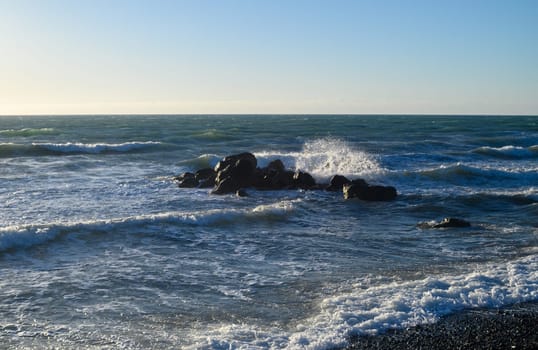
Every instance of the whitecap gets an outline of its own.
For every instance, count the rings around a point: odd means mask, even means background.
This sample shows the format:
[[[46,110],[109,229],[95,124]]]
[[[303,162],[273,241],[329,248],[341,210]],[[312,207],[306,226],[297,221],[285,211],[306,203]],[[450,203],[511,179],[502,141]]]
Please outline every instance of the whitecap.
[[[285,166],[292,169],[306,171],[316,178],[316,181],[325,182],[333,175],[338,174],[350,177],[370,177],[382,174],[384,170],[374,156],[364,151],[357,149],[342,139],[329,137],[305,142],[300,152],[288,152],[268,151],[256,152],[255,155],[258,159],[261,166],[265,166],[271,161],[277,159],[281,159]]]
[[[215,209],[202,211],[182,212],[169,212],[110,219],[76,222],[41,224],[35,224],[16,226],[9,226],[0,228],[0,252],[13,249],[22,249],[52,241],[64,234],[80,232],[111,231],[123,228],[133,228],[135,232],[142,227],[158,224],[171,224],[203,226],[230,224],[237,224],[254,220],[278,220],[287,216],[294,211],[296,203],[300,202],[300,199],[280,201],[272,204],[260,205],[253,208],[241,209]]]
[[[509,145],[501,147],[493,147],[485,146],[474,149],[473,152],[484,155],[499,158],[518,159],[538,157],[538,145],[534,145],[529,147],[524,147]]]
[[[144,142],[130,142],[113,144],[105,143],[70,143],[72,142],[64,143],[32,143],[33,146],[39,148],[54,152],[63,153],[81,153],[96,154],[108,152],[129,152],[135,150],[150,148],[162,144],[161,142],[149,141]]]

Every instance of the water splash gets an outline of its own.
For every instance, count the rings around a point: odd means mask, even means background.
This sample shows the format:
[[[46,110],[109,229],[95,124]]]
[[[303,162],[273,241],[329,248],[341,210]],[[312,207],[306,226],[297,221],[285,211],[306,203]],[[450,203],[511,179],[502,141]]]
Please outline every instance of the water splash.
[[[379,164],[373,156],[363,151],[356,149],[345,141],[337,138],[324,138],[306,142],[302,151],[295,160],[295,167],[310,173],[318,179],[325,180],[336,174],[352,177],[360,176],[365,177],[381,173],[382,169]]]

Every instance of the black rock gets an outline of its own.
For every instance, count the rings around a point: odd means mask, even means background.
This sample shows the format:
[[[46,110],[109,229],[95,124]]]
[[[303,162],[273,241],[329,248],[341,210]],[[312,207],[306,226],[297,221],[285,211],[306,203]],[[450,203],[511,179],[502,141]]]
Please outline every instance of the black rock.
[[[309,189],[313,188],[316,184],[315,179],[308,173],[300,171],[296,171],[294,174],[293,179],[293,184],[298,188],[305,189]]]
[[[200,181],[203,180],[213,177],[214,179],[216,176],[216,172],[211,168],[205,168],[198,170],[195,174],[195,178]]]
[[[225,157],[225,158],[218,162],[214,169],[215,172],[218,172],[224,169],[230,165],[231,165],[235,164],[238,160],[243,159],[249,161],[251,164],[253,169],[256,169],[257,165],[257,160],[253,154],[248,152],[244,152],[246,153],[242,153]]]
[[[432,225],[431,227],[434,228],[460,228],[469,227],[471,226],[470,222],[467,221],[462,219],[456,218],[448,217],[446,218],[445,218],[440,222]]]
[[[394,200],[397,196],[397,192],[395,188],[391,186],[365,185],[363,184],[364,180],[361,180],[362,182],[356,183],[351,183],[343,185],[343,193],[345,199],[357,198],[362,200],[371,201],[389,201]]]
[[[340,175],[334,175],[330,180],[329,186],[325,188],[328,191],[336,192],[338,191],[342,191],[343,187],[343,185],[351,182],[349,179],[344,176]]]
[[[239,184],[230,177],[226,177],[228,178],[223,179],[217,183],[216,182],[214,189],[210,192],[213,194],[226,194],[233,193],[240,189],[241,187]]]
[[[179,182],[185,179],[186,178],[190,178],[195,177],[195,174],[191,172],[186,172],[184,173],[174,177],[173,178],[174,181]]]
[[[255,157],[250,153],[243,153],[226,157],[217,164],[215,168],[216,173],[215,182],[215,187],[212,193],[217,194],[222,194],[233,193],[242,188],[251,187],[255,181],[255,177],[257,161]]]
[[[267,165],[266,169],[271,170],[278,172],[283,172],[285,171],[285,167],[283,163],[280,159],[277,159],[272,161]]]
[[[206,168],[198,170],[195,174],[195,179],[199,182],[198,187],[203,188],[209,188],[214,186],[215,184],[215,180],[217,173],[211,168]]]
[[[185,173],[173,179],[178,182],[179,187],[196,187],[205,188],[214,187],[211,193],[216,194],[222,194],[235,193],[240,195],[242,189],[253,187],[260,190],[280,190],[293,189],[343,191],[345,199],[356,198],[369,201],[389,201],[395,199],[397,195],[396,189],[391,186],[372,186],[362,179],[351,180],[341,175],[334,175],[331,179],[329,184],[323,183],[317,183],[311,174],[299,170],[295,171],[287,170],[280,159],[273,160],[265,168],[257,168],[257,158],[251,153],[246,152],[228,156],[219,161],[213,169],[209,168],[200,169],[195,173]]]
[[[195,178],[195,174],[194,174],[190,172],[186,172],[182,174],[173,178],[178,183],[178,187],[185,188],[193,188],[198,186],[198,182]]]
[[[352,184],[365,187],[369,186],[369,185],[365,180],[361,179],[355,179],[351,181]]]

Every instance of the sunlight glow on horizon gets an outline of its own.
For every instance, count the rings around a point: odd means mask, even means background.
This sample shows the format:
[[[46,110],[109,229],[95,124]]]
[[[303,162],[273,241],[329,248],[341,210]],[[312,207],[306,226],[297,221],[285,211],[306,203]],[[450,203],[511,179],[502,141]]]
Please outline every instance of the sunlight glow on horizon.
[[[538,114],[538,2],[527,0],[509,2],[492,0],[430,2],[425,0],[399,1],[325,1],[197,0],[160,1],[138,0],[85,0],[74,2],[66,0],[0,0],[0,115],[53,114],[308,114]]]

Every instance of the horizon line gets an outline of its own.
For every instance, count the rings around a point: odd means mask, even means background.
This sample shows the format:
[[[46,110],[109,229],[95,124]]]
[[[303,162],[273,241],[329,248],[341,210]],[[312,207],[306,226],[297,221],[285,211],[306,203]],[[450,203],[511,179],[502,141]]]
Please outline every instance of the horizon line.
[[[486,113],[41,113],[37,114],[0,114],[0,117],[29,117],[62,116],[334,116],[417,116],[502,116],[525,117],[538,117],[538,114],[534,114]]]

